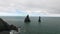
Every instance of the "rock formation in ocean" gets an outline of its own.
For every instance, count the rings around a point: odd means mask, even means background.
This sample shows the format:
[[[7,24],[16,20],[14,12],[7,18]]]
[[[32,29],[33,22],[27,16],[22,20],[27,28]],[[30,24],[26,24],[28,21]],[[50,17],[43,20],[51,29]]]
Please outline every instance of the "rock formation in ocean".
[[[41,17],[39,16],[38,22],[41,22]]]
[[[30,15],[27,15],[24,21],[25,22],[31,22],[29,16]]]
[[[0,31],[8,31],[13,30],[17,30],[17,27],[13,25],[10,25],[1,18],[0,19]]]

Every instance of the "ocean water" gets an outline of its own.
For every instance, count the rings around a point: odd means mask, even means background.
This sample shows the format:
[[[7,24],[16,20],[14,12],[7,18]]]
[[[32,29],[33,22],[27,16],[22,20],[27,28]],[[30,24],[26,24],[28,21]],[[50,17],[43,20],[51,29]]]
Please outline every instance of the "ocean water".
[[[38,17],[30,17],[31,22],[29,23],[24,23],[24,18],[26,17],[14,16],[15,17],[9,16],[5,16],[7,17],[1,16],[0,18],[1,18],[9,24],[12,24],[18,27],[21,27],[21,31],[20,34],[60,34],[60,17],[41,17],[41,22],[38,22]]]

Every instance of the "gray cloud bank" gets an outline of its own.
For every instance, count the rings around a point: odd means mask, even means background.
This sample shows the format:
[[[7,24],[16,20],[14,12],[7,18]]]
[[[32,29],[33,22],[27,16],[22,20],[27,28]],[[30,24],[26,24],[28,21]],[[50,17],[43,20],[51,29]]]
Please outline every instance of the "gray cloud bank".
[[[55,14],[60,14],[60,0],[0,0],[0,12],[16,12],[16,9],[22,10],[26,12],[32,11],[30,12],[33,13],[34,11],[34,13],[38,12],[36,13],[40,13],[37,11],[40,11],[42,13]],[[37,12],[35,12],[35,11],[36,11]]]

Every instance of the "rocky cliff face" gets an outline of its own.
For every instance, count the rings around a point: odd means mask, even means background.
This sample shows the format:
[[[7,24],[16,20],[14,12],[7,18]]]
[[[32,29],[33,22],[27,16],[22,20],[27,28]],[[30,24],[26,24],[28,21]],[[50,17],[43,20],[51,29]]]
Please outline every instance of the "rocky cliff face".
[[[9,24],[2,19],[0,17],[0,31],[2,31],[8,29]]]
[[[4,31],[7,30],[5,31],[16,30],[16,32],[18,28],[16,26],[12,25],[10,25],[2,19],[0,17],[0,31]]]

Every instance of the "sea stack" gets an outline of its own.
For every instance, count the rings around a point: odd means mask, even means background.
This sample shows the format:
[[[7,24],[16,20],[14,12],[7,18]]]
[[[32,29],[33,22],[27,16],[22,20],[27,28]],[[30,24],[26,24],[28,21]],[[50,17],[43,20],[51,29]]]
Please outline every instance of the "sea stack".
[[[41,22],[41,17],[39,16],[38,22]]]
[[[24,21],[25,22],[31,22],[29,16],[30,15],[27,15]]]

